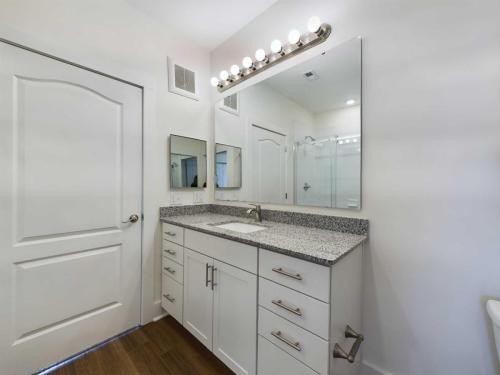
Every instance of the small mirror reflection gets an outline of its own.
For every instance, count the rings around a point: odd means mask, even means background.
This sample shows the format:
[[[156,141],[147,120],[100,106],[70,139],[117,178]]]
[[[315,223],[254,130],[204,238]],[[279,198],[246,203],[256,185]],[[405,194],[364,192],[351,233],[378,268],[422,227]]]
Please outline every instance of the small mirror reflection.
[[[180,136],[174,135],[170,135],[170,184],[171,188],[202,188],[206,187],[206,173],[207,169],[206,148],[206,141]]]

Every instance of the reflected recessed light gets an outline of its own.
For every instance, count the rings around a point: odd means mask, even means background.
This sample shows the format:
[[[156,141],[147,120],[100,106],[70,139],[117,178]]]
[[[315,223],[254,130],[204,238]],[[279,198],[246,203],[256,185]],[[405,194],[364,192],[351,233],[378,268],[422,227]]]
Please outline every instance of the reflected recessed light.
[[[346,105],[352,105],[356,103],[357,102],[353,99],[350,99],[346,101]]]

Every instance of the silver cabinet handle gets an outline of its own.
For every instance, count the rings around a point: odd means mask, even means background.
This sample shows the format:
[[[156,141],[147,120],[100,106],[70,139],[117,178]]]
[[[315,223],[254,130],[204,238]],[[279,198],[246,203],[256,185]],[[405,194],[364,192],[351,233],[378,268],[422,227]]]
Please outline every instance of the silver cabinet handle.
[[[169,236],[173,236],[172,237],[176,236],[176,234],[177,233],[173,232],[167,231],[169,232],[163,232]]]
[[[166,249],[165,252],[167,252],[167,253],[172,255],[176,255],[176,251],[168,249]]]
[[[211,289],[214,290],[214,286],[218,285],[215,282],[215,271],[217,271],[217,268],[213,266],[212,265],[211,280]]]
[[[277,299],[279,300],[272,300],[271,302],[277,306],[282,308],[290,312],[299,316],[302,316],[302,312],[301,312],[300,308],[295,308],[285,304],[281,299]]]
[[[177,271],[169,267],[164,267],[164,269],[168,272],[172,274],[175,274],[176,272]]]
[[[130,216],[127,221],[122,221],[123,224],[130,223],[134,223],[138,221],[139,220],[139,216],[137,214],[134,214],[130,215]]]
[[[349,325],[346,325],[345,334],[344,334],[346,338],[354,338],[355,340],[348,354],[338,343],[335,344],[333,354],[333,358],[339,358],[346,359],[349,363],[354,363],[356,355],[364,339],[363,335],[358,333],[352,329]]]
[[[298,273],[292,273],[284,270],[284,269],[280,267],[278,268],[272,268],[272,272],[273,271],[282,275],[298,280],[302,280],[302,276]]]
[[[175,302],[175,298],[171,297],[170,294],[168,294],[164,295],[166,294],[162,295],[169,301],[172,303]]]
[[[295,342],[283,336],[282,332],[278,330],[275,330],[271,332],[272,335],[283,342],[295,349],[295,350],[300,351],[302,350],[300,343],[297,341],[295,341]]]
[[[210,282],[210,280],[208,278],[208,272],[211,267],[212,269],[212,266],[207,263],[206,264],[206,270],[205,274],[206,278],[206,280],[205,284],[207,288]]]

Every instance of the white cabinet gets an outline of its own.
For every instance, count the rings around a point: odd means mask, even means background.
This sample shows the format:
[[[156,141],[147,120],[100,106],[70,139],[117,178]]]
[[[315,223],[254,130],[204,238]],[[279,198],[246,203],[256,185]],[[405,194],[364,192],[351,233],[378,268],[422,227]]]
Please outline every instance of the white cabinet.
[[[214,298],[213,331],[213,353],[237,374],[255,374],[256,356],[257,351],[256,344],[257,316],[257,276],[253,274],[219,261],[214,261]]]
[[[184,262],[184,299],[183,326],[209,349],[236,374],[249,375],[256,373],[257,342],[257,275],[221,261],[216,258],[219,250],[222,258],[226,260],[243,251],[243,259],[248,259],[247,269],[256,269],[257,259],[257,248],[214,237],[205,235],[200,237],[197,232],[186,231],[185,235]],[[238,265],[242,262],[242,258],[234,260]],[[187,245],[197,248],[193,250],[186,247]],[[196,234],[191,238],[192,233]],[[203,241],[198,240],[203,237]]]
[[[213,263],[213,259],[197,252],[185,248],[184,255],[184,303],[183,326],[190,332],[209,349],[212,350],[212,328],[213,306],[213,295],[210,282]]]
[[[183,320],[183,256],[184,250],[183,246],[184,238],[184,229],[179,227],[168,224],[162,224],[162,291],[161,306],[174,318],[182,324]]]

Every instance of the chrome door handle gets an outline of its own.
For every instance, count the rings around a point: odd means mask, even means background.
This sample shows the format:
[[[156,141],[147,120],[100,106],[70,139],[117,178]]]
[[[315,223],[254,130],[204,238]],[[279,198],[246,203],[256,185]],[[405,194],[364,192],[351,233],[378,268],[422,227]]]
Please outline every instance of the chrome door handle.
[[[176,271],[173,269],[169,267],[164,267],[164,269],[168,272],[172,274],[175,274]]]
[[[210,266],[212,267],[211,272],[212,270],[211,275],[211,289],[214,290],[214,286],[218,285],[215,282],[215,271],[218,269],[214,266]]]
[[[284,302],[280,299],[276,300],[272,300],[271,302],[279,307],[280,307],[290,312],[299,316],[302,316],[302,312],[301,312],[300,308],[295,308],[287,305],[283,303]]]
[[[172,255],[176,255],[176,251],[168,249],[166,249],[165,252],[167,252],[167,253]]]
[[[127,221],[122,221],[123,224],[130,223],[134,223],[138,221],[139,220],[139,216],[137,214],[134,214],[130,215],[130,216]]]
[[[298,273],[293,273],[283,270],[284,269],[280,267],[278,268],[272,268],[272,272],[273,271],[280,274],[285,276],[290,277],[297,280],[302,280],[302,276]]]
[[[175,298],[172,297],[168,294],[164,295],[166,294],[162,295],[169,301],[172,303],[175,302]]]
[[[206,280],[206,287],[208,287],[208,285],[210,282],[210,280],[208,278],[208,270],[213,267],[210,265],[208,264],[210,263],[206,263],[206,274],[205,272]]]
[[[174,232],[167,231],[169,232],[163,232],[166,234],[173,237],[174,236],[176,236],[176,233]]]
[[[282,332],[278,330],[276,330],[271,332],[272,335],[281,341],[295,349],[295,350],[300,351],[302,350],[300,343],[301,342],[295,341],[293,341],[283,336]]]

